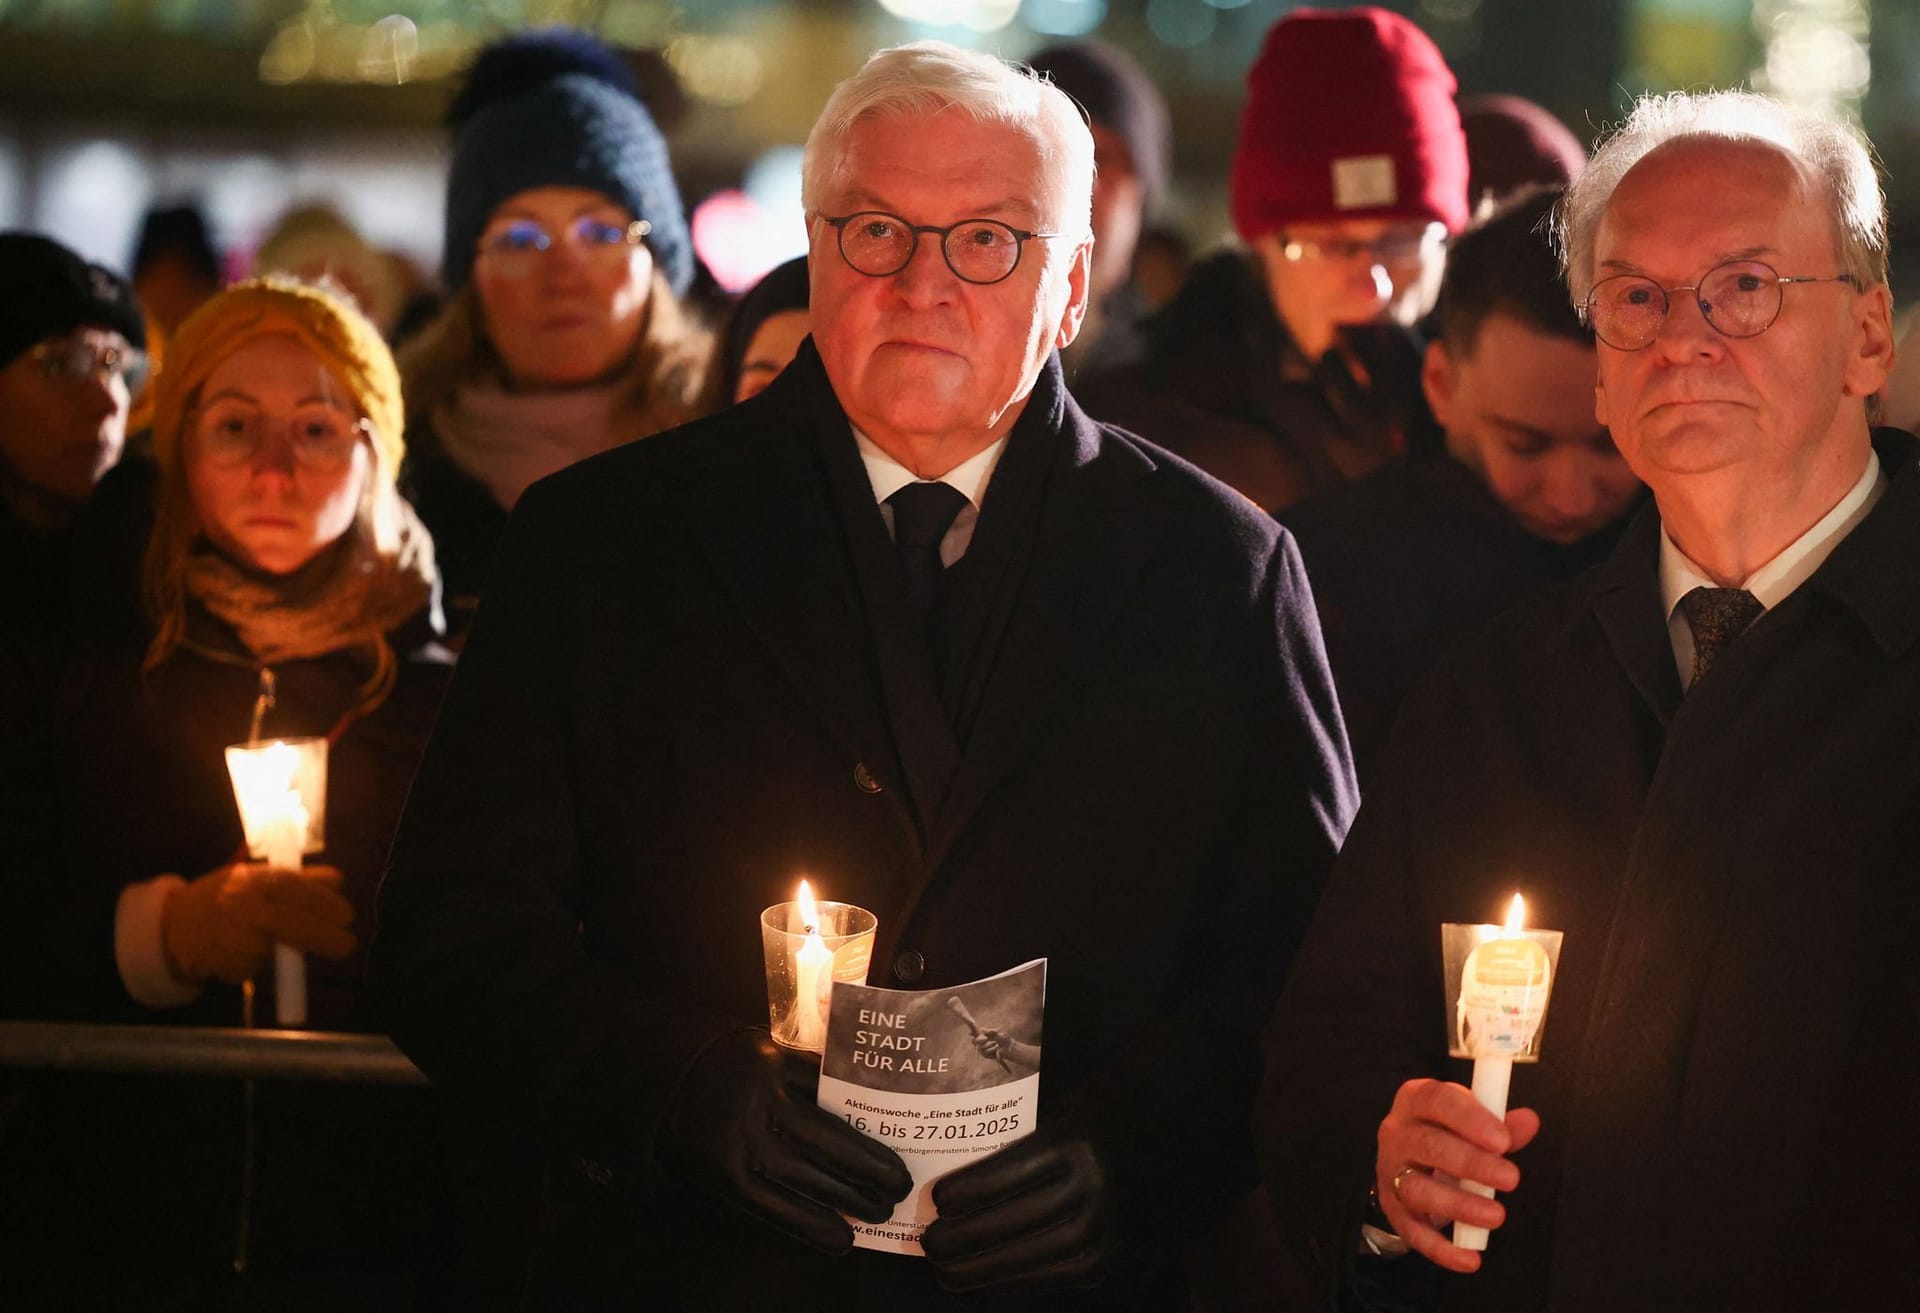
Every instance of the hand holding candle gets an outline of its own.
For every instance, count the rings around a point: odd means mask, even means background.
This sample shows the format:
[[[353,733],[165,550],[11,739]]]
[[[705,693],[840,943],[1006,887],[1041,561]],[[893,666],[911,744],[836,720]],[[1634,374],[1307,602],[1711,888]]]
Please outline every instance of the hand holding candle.
[[[1514,1061],[1537,1061],[1539,1035],[1544,1022],[1563,935],[1557,931],[1526,931],[1524,899],[1516,893],[1504,926],[1448,924],[1442,928],[1450,1002],[1453,1056],[1473,1058],[1472,1093],[1481,1106],[1498,1118],[1505,1116]],[[1485,1250],[1488,1240],[1487,1228],[1456,1221],[1453,1242],[1465,1249]],[[1492,1199],[1495,1189],[1476,1180],[1462,1180],[1459,1188]]]

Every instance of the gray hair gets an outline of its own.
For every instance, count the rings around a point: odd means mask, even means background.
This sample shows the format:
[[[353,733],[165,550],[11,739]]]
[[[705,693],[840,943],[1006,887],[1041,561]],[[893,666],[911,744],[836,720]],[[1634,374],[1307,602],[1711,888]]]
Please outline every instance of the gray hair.
[[[1887,206],[1870,144],[1854,125],[1745,90],[1720,90],[1697,94],[1679,93],[1640,97],[1628,119],[1605,139],[1569,190],[1556,216],[1556,234],[1564,271],[1575,305],[1583,302],[1592,284],[1595,233],[1614,191],[1633,166],[1658,147],[1682,137],[1703,136],[1734,142],[1772,143],[1808,166],[1822,181],[1839,240],[1844,269],[1866,288],[1888,281]]]
[[[881,50],[835,89],[806,140],[802,169],[802,200],[806,210],[817,211],[840,163],[840,146],[855,122],[874,114],[930,115],[954,107],[982,122],[1000,124],[1023,132],[1035,142],[1049,176],[1055,181],[1058,212],[1048,216],[1064,232],[1079,238],[1091,231],[1091,194],[1094,171],[1094,146],[1086,121],[1068,96],[1031,69],[939,41],[927,40]]]

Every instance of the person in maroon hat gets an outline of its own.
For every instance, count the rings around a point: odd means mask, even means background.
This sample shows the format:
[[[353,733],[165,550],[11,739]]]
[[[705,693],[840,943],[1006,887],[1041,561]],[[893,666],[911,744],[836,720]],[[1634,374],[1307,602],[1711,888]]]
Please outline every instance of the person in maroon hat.
[[[1246,249],[1222,254],[1199,266],[1179,298],[1148,327],[1150,347],[1142,365],[1091,381],[1084,391],[1090,411],[1169,446],[1272,511],[1373,471],[1427,430],[1418,381],[1421,344],[1412,327],[1434,307],[1448,238],[1467,223],[1467,153],[1454,96],[1456,81],[1432,41],[1408,20],[1378,8],[1340,11],[1298,10],[1272,28],[1251,74],[1231,176],[1232,216]]]
[[[1468,195],[1476,206],[1489,199],[1499,202],[1527,185],[1568,186],[1579,176],[1586,163],[1586,152],[1578,137],[1559,119],[1541,105],[1516,95],[1486,94],[1461,98],[1458,105],[1466,138],[1470,169]]]

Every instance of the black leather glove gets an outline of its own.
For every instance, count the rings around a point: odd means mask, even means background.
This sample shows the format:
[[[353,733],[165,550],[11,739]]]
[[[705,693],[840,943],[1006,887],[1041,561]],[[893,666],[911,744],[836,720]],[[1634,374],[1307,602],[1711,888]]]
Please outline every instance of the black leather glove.
[[[912,1187],[911,1175],[895,1153],[810,1103],[794,1098],[782,1052],[764,1032],[742,1031],[712,1043],[688,1073],[671,1114],[663,1154],[669,1168],[685,1182],[743,1210],[813,1248],[835,1255],[849,1251],[854,1237],[842,1213],[873,1222],[885,1221]]]
[[[1092,1142],[1073,1131],[1039,1131],[974,1164],[936,1181],[931,1192],[939,1217],[924,1232],[923,1247],[943,1286],[953,1292],[1067,1289],[1097,1286],[1124,1248],[1124,1213],[1108,1167]]]

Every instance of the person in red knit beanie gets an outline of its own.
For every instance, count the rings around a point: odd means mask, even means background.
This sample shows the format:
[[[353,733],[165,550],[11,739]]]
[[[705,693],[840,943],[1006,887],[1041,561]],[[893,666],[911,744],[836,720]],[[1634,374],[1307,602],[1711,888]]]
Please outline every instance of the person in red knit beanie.
[[[1468,216],[1466,139],[1454,101],[1456,82],[1433,42],[1406,19],[1376,7],[1341,11],[1300,10],[1273,28],[1252,71],[1230,178],[1231,212],[1237,231],[1259,259],[1276,310],[1301,349],[1312,359],[1333,348],[1339,326],[1387,319],[1409,327],[1432,308],[1443,270],[1445,237],[1464,228]]]
[[[1272,511],[1370,472],[1407,447],[1410,435],[1431,425],[1418,398],[1421,343],[1410,330],[1435,305],[1448,238],[1468,221],[1468,159],[1452,74],[1434,43],[1407,19],[1380,8],[1343,10],[1297,9],[1273,27],[1251,72],[1230,179],[1231,216],[1246,249],[1208,261],[1150,332],[1153,346],[1132,379],[1083,389],[1090,411],[1172,447]]]

